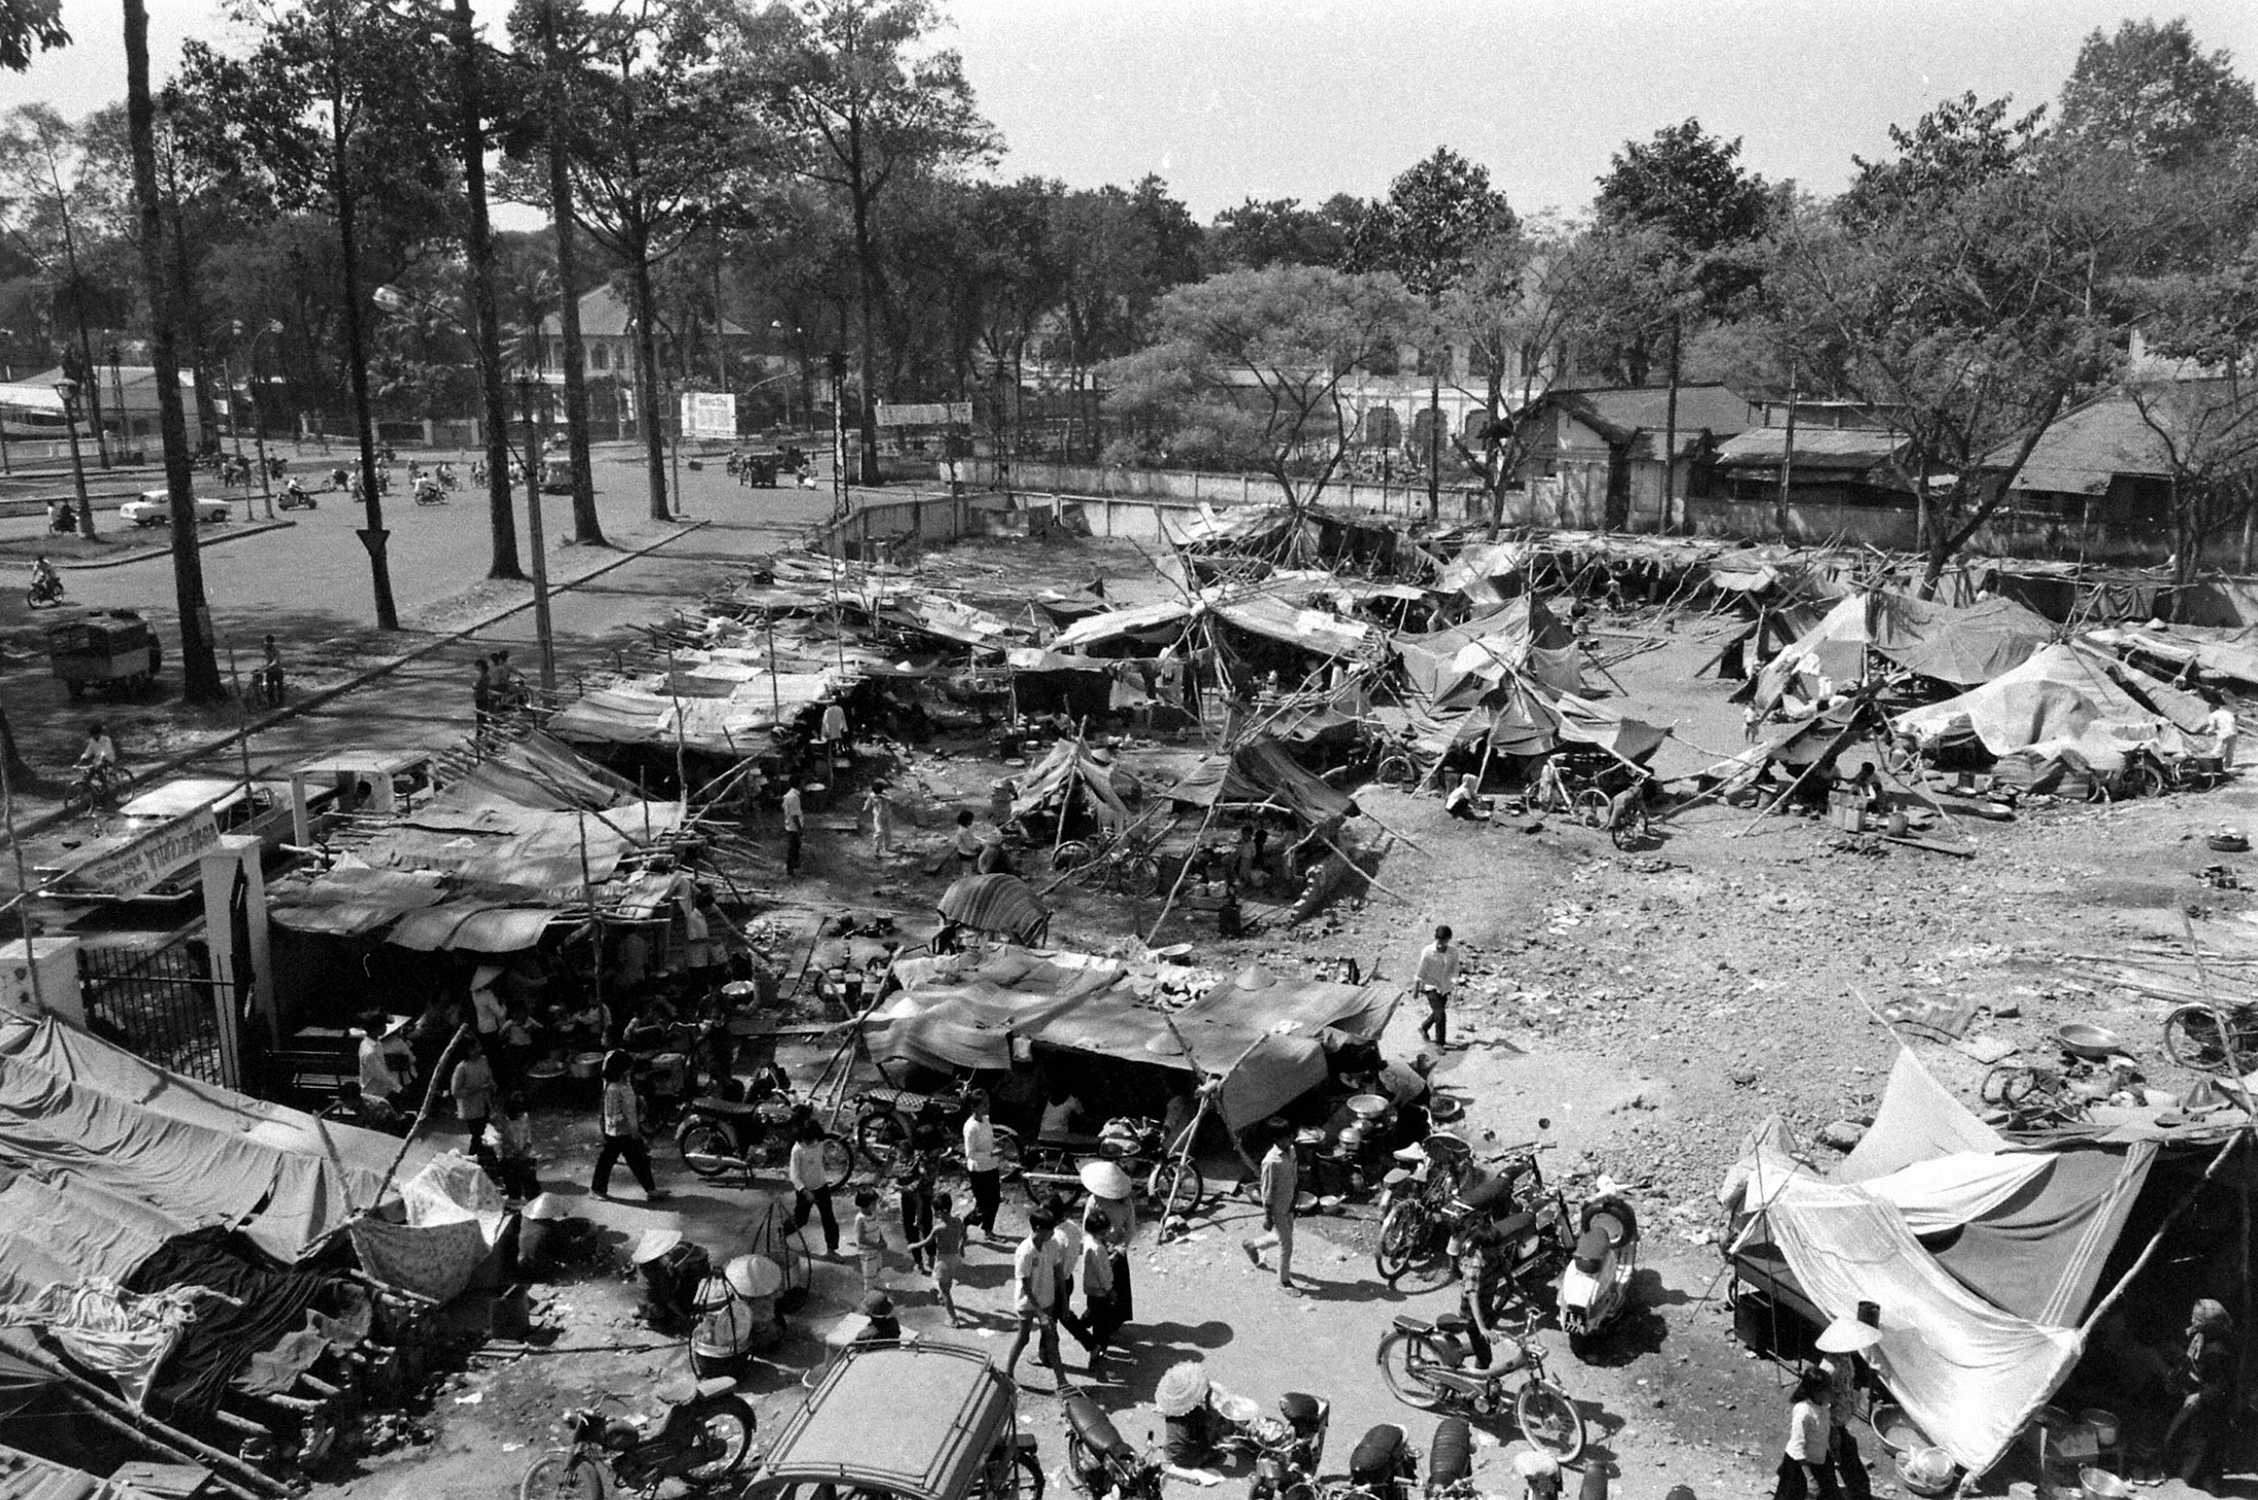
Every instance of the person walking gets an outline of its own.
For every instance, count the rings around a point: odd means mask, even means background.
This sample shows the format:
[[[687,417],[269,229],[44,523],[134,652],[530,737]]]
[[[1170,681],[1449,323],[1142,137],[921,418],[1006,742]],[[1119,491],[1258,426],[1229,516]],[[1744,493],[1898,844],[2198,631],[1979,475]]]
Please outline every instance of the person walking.
[[[872,850],[874,859],[884,861],[892,851],[894,834],[894,808],[887,782],[875,781],[865,791],[863,806],[871,820]]]
[[[632,1059],[625,1051],[613,1050],[602,1063],[601,1141],[591,1180],[591,1196],[608,1202],[611,1173],[616,1163],[623,1158],[650,1203],[665,1201],[671,1194],[656,1187],[648,1147],[644,1140],[640,1104],[630,1078]]]
[[[1460,974],[1461,952],[1452,946],[1453,930],[1447,925],[1438,925],[1434,930],[1434,940],[1420,951],[1415,972],[1415,987],[1428,1004],[1428,1014],[1418,1028],[1419,1036],[1433,1041],[1438,1049],[1447,1047],[1447,1009]]]
[[[899,1158],[893,1174],[904,1241],[908,1247],[914,1269],[922,1273],[928,1269],[924,1243],[931,1233],[933,1221],[932,1198],[934,1171],[923,1152],[908,1148]]]
[[[789,879],[797,875],[802,853],[804,830],[804,816],[801,791],[797,784],[787,785],[780,804],[786,841],[785,860],[785,873]]]
[[[1088,1193],[1081,1219],[1086,1237],[1104,1233],[1110,1268],[1108,1283],[1114,1320],[1109,1334],[1134,1317],[1128,1249],[1137,1227],[1133,1185],[1127,1173],[1114,1161],[1085,1162],[1078,1173]]]
[[[2239,726],[2237,716],[2223,694],[2215,692],[2210,695],[2211,706],[2206,723],[2207,731],[2213,738],[2222,769],[2231,772],[2234,768],[2239,736]]]
[[[1250,1262],[1260,1269],[1262,1248],[1276,1247],[1279,1283],[1287,1295],[1302,1295],[1291,1279],[1294,1204],[1298,1193],[1298,1166],[1293,1149],[1293,1132],[1283,1119],[1273,1118],[1268,1125],[1273,1139],[1260,1164],[1260,1196],[1264,1213],[1265,1233],[1242,1241],[1242,1247]]]
[[[490,1122],[482,1146],[488,1171],[509,1197],[525,1204],[540,1195],[539,1162],[527,1103],[522,1093],[512,1092],[504,1097],[501,1113]]]
[[[475,728],[482,732],[490,725],[493,709],[493,685],[489,658],[481,654],[475,661],[476,674],[472,688]]]
[[[962,1268],[966,1225],[954,1216],[951,1196],[946,1191],[934,1194],[932,1201],[933,1216],[930,1233],[910,1247],[913,1257],[921,1252],[928,1258],[938,1295],[948,1313],[951,1328],[960,1326],[959,1314],[953,1299],[953,1289]]]
[[[1082,1319],[1088,1371],[1095,1376],[1109,1351],[1109,1345],[1123,1323],[1115,1283],[1117,1249],[1111,1242],[1112,1222],[1102,1215],[1085,1220],[1079,1277],[1084,1297]]]
[[[836,699],[825,703],[820,719],[819,738],[826,750],[827,757],[836,757],[844,754],[848,747],[849,727],[848,718],[842,705]]]
[[[794,1228],[804,1230],[812,1212],[819,1213],[827,1255],[835,1257],[838,1253],[840,1234],[833,1207],[823,1149],[825,1136],[821,1125],[811,1116],[799,1122],[787,1164],[787,1178],[794,1191]]]
[[[265,634],[263,646],[263,656],[258,685],[265,705],[269,707],[281,707],[285,694],[285,677],[282,656],[274,634]]]
[[[464,1124],[474,1151],[481,1142],[488,1124],[493,1115],[499,1092],[497,1081],[483,1046],[474,1038],[466,1042],[463,1055],[452,1071],[449,1082],[458,1120]]]
[[[1853,1433],[1853,1421],[1862,1415],[1859,1391],[1859,1350],[1871,1347],[1881,1339],[1878,1329],[1855,1318],[1840,1318],[1829,1324],[1815,1342],[1822,1355],[1818,1368],[1828,1381],[1828,1412],[1830,1424],[1829,1457],[1839,1490],[1846,1500],[1872,1500],[1871,1479]]]
[[[1006,1379],[1015,1379],[1016,1364],[1032,1334],[1036,1340],[1039,1361],[1049,1368],[1059,1389],[1067,1386],[1060,1355],[1056,1314],[1058,1291],[1063,1274],[1058,1243],[1055,1238],[1056,1219],[1047,1207],[1037,1207],[1029,1215],[1029,1234],[1015,1249],[1014,1278],[1017,1329],[1002,1366]]]
[[[2190,1314],[2183,1380],[2188,1394],[2168,1425],[2163,1443],[2164,1464],[2184,1483],[2217,1494],[2239,1404],[2235,1397],[2237,1363],[2232,1319],[2221,1302],[2206,1298],[2195,1301]]]
[[[993,1127],[988,1118],[990,1101],[985,1090],[973,1090],[967,1097],[968,1114],[961,1131],[968,1181],[973,1197],[973,1209],[966,1219],[966,1228],[978,1227],[986,1239],[996,1238],[995,1220],[1000,1204],[1000,1164]]]
[[[854,1200],[857,1211],[853,1226],[862,1285],[866,1294],[882,1291],[887,1246],[878,1193],[869,1187],[856,1190]]]
[[[1789,1431],[1778,1467],[1774,1500],[1837,1500],[1837,1492],[1829,1458],[1828,1377],[1816,1368],[1805,1369],[1792,1391]]]

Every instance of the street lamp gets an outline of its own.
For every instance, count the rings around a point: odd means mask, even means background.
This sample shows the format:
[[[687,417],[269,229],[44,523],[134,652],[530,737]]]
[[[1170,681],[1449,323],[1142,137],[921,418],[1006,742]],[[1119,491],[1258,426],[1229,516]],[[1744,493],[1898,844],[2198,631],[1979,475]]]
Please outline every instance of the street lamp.
[[[529,535],[531,545],[535,614],[543,693],[553,696],[556,690],[555,658],[546,572],[545,542],[541,501],[542,439],[536,416],[536,395],[546,405],[546,387],[534,371],[521,370],[516,380],[526,427],[525,454]]]
[[[255,392],[259,380],[258,343],[261,337],[282,331],[284,325],[278,320],[270,319],[250,339],[250,370],[245,392],[253,407],[255,449],[258,462],[260,483],[267,519],[275,520],[275,509],[270,474],[263,436],[263,409]],[[231,372],[229,376],[230,418],[231,435],[235,429],[234,392]],[[235,337],[242,337],[243,323],[236,319],[231,326]],[[239,437],[237,443],[237,457],[241,456]]]
[[[80,385],[74,380],[66,378],[55,382],[54,389],[63,402],[72,463],[74,485],[79,511],[80,532],[81,538],[91,540],[95,534],[94,520],[84,474],[82,453],[77,433],[77,398]]]
[[[771,331],[778,334],[790,333],[796,351],[806,331],[797,325],[788,328],[779,320],[772,320]],[[786,378],[785,387],[785,430],[793,431],[792,381]],[[790,376],[793,372],[788,370],[785,375]]]

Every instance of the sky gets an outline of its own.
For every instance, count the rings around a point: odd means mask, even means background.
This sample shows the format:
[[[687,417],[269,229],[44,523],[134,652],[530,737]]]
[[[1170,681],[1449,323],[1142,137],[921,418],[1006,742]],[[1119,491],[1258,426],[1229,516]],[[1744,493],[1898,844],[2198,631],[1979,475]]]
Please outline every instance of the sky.
[[[2185,16],[2203,46],[2231,50],[2245,76],[2258,79],[2258,2],[2193,0],[2153,10],[2082,0],[1396,0],[941,0],[980,106],[1007,142],[999,174],[1051,176],[1079,188],[1159,174],[1202,221],[1245,199],[1381,196],[1394,175],[1444,144],[1486,167],[1518,211],[1582,210],[1621,144],[1694,117],[1713,135],[1741,139],[1746,167],[1824,195],[1847,183],[1854,156],[1886,156],[1890,123],[1910,124],[1938,100],[1968,91],[2033,105],[2054,99],[2086,34],[2130,18]],[[123,95],[123,54],[116,0],[64,0],[74,46],[41,56],[26,75],[0,74],[0,106],[41,99],[77,115]],[[225,47],[238,38],[211,0],[149,0],[153,62],[161,77],[191,34]],[[475,0],[482,19],[500,15],[502,0]]]

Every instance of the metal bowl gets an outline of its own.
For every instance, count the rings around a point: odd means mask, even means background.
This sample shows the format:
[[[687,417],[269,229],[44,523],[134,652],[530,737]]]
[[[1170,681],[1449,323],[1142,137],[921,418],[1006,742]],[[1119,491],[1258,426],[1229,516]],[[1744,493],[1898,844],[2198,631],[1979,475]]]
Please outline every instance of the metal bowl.
[[[2125,1044],[2113,1031],[2090,1023],[2072,1022],[2057,1029],[2056,1037],[2063,1050],[2080,1057],[2098,1059],[2125,1052]]]

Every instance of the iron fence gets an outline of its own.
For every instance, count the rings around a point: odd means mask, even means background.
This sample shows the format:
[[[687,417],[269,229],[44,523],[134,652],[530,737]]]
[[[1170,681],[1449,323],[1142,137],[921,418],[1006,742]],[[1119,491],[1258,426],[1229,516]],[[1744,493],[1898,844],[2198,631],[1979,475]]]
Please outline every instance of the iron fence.
[[[140,1056],[173,1071],[215,1084],[230,1085],[218,1007],[227,1002],[213,973],[208,949],[201,935],[184,934],[156,946],[112,946],[80,949],[81,992],[90,1028]]]

